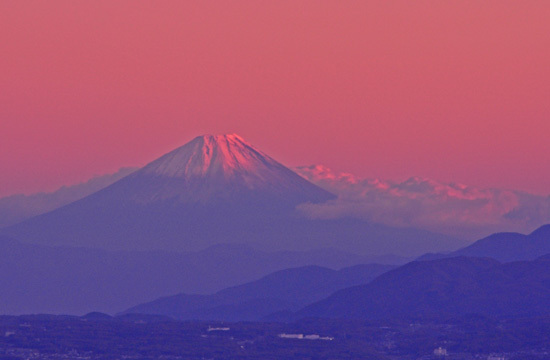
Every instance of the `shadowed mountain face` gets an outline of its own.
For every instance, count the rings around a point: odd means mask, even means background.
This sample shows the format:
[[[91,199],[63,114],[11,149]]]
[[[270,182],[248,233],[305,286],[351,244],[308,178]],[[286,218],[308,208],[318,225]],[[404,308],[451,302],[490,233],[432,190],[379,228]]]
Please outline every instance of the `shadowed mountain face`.
[[[236,135],[200,136],[187,144],[169,153],[102,190],[76,202],[5,229],[3,233],[22,241],[51,245],[83,246],[108,249],[141,250],[157,249],[195,251],[220,243],[247,243],[264,250],[303,250],[326,247],[337,247],[342,250],[373,254],[419,255],[428,251],[441,251],[459,247],[462,243],[451,238],[415,229],[399,229],[352,219],[307,219],[295,210],[297,205],[304,203],[319,203],[334,198],[332,194],[314,185],[252,146]]]
[[[81,248],[55,247],[20,243],[0,236],[0,314],[47,313],[82,314],[92,311],[115,313],[141,302],[182,292],[208,294],[232,286],[254,280],[278,270],[307,265],[321,265],[336,268],[384,260],[358,256],[329,249],[304,252],[263,252],[241,245],[214,246],[199,252],[182,253],[162,251],[141,252],[131,251],[110,251]]]
[[[326,299],[305,308],[297,313],[298,317],[321,317],[362,319],[411,318],[421,316],[447,317],[472,313],[490,316],[533,316],[550,314],[550,256],[547,255],[536,260],[516,262],[502,264],[493,259],[460,257],[428,261],[419,261],[410,263],[380,276],[367,285],[352,287],[337,292]]]
[[[453,253],[454,256],[467,256],[490,257],[494,258],[500,261],[504,261],[531,260],[546,254],[550,254],[550,225],[545,225],[530,234],[526,235],[514,233],[498,233],[480,240],[469,246],[459,250]]]
[[[550,225],[545,225],[527,235],[516,233],[497,233],[477,241],[469,246],[447,254],[427,254],[418,259],[421,260],[428,260],[441,258],[461,256],[482,257],[489,257],[504,262],[527,260],[532,260],[544,255],[550,253]]]
[[[350,286],[367,283],[377,276],[395,267],[394,266],[373,264],[350,267],[338,271],[322,267],[312,266],[288,269],[271,274],[256,281],[222,290],[212,295],[195,295],[181,294],[163,298],[128,309],[124,313],[136,313],[164,315],[183,320],[254,321],[279,311],[294,311],[310,303],[323,299],[335,291]]]
[[[28,219],[35,216],[48,212],[83,198],[96,192],[108,186],[135,171],[135,168],[122,168],[115,173],[94,177],[83,183],[70,186],[64,186],[53,192],[47,193],[38,193],[30,195],[19,194],[0,198],[0,228],[12,225]]]

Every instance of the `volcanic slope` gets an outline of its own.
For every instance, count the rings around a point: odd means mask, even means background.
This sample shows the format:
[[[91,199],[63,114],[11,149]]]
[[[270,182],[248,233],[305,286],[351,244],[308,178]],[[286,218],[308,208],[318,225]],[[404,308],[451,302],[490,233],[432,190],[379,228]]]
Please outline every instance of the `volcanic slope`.
[[[302,203],[319,203],[332,200],[335,196],[311,183],[234,134],[200,136],[100,191],[73,203],[5,229],[3,233],[21,241],[51,245],[82,246],[118,250],[199,250],[219,243],[244,243],[266,250],[302,250],[331,247],[368,254],[418,255],[430,251],[450,250],[461,245],[452,238],[415,229],[398,229],[350,218],[329,220],[304,218],[295,208]]]

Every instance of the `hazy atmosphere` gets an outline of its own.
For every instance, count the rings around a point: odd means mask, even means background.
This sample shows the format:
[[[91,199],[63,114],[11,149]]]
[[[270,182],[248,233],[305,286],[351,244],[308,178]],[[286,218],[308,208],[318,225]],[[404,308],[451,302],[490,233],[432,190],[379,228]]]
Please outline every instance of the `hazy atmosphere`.
[[[0,360],[158,360],[342,360],[549,360],[550,348],[550,2],[539,1],[333,0],[135,1],[131,0],[0,1],[0,296]]]
[[[129,166],[140,166],[201,134],[237,133],[290,167],[319,164],[358,176],[402,181],[414,175],[445,182],[458,182],[478,187],[517,189],[548,196],[550,112],[550,49],[550,5],[540,1],[390,1],[282,1],[181,2],[103,1],[76,3],[69,1],[5,1],[0,4],[0,53],[0,174],[0,196],[56,189]]]

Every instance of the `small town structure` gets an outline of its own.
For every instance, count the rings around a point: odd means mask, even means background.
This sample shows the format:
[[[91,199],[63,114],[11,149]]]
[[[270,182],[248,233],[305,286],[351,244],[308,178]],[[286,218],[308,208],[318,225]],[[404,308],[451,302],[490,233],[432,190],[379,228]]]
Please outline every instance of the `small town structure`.
[[[311,334],[307,335],[301,334],[287,334],[283,333],[278,335],[280,338],[291,339],[295,339],[316,340],[321,340],[330,341],[335,339],[332,337],[321,337],[320,335],[316,334]]]
[[[213,327],[209,326],[207,330],[208,332],[215,331],[228,331],[231,329],[228,327]]]

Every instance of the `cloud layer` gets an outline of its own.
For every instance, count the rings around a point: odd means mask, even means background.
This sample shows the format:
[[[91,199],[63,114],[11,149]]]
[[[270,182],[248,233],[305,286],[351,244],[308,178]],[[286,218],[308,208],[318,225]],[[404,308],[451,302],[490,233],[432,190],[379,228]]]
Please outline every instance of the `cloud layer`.
[[[413,226],[469,239],[476,239],[494,232],[508,231],[529,232],[541,225],[550,222],[550,197],[538,196],[519,191],[495,189],[481,189],[454,183],[445,184],[426,178],[414,177],[402,182],[395,182],[376,179],[361,179],[347,173],[337,173],[321,165],[295,168],[300,175],[318,185],[338,195],[338,198],[323,204],[302,204],[299,209],[308,216],[315,218],[323,218],[356,217],[395,226]]]
[[[15,224],[37,215],[45,213],[85,197],[108,186],[136,170],[136,168],[127,167],[119,169],[116,173],[93,177],[86,182],[69,186],[63,186],[54,192],[48,193],[39,193],[28,195],[21,194],[0,198],[0,228]]]

